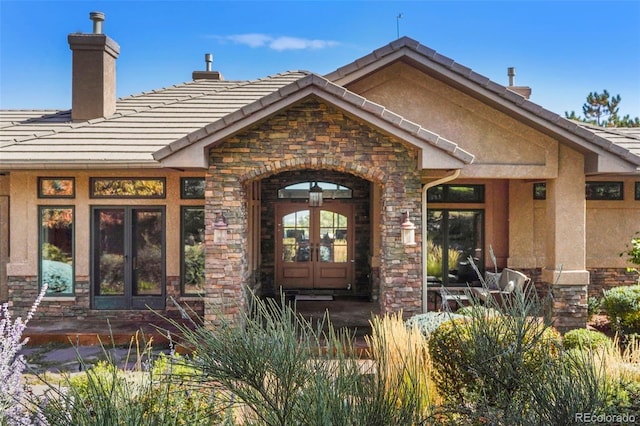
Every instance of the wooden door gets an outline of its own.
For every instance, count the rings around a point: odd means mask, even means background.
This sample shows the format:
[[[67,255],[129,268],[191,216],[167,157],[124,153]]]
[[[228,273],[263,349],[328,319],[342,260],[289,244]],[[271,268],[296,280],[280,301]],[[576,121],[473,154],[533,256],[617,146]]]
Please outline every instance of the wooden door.
[[[277,285],[285,289],[347,289],[351,287],[353,278],[353,207],[349,204],[336,203],[326,204],[321,207],[310,207],[302,204],[282,203],[276,206],[277,231],[276,236],[276,277]]]

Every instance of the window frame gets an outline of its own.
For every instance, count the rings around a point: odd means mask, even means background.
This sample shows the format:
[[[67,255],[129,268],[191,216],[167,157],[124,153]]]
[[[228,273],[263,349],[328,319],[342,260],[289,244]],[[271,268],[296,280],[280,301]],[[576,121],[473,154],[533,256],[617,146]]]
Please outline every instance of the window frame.
[[[585,184],[585,199],[591,201],[620,201],[624,200],[624,183],[621,181],[587,181]],[[619,196],[614,198],[606,196],[599,197],[589,196],[588,191],[590,186],[596,187],[599,186],[604,186],[607,185],[615,185],[619,187]]]
[[[430,205],[431,203],[440,204],[448,203],[455,204],[484,204],[486,200],[486,189],[484,184],[441,184],[428,189],[427,194],[427,201]],[[456,187],[463,187],[473,189],[474,193],[478,194],[473,200],[461,200],[450,197],[450,189]],[[433,193],[437,188],[441,188],[442,194],[442,199],[436,199],[432,198],[434,194]],[[431,198],[428,192],[432,192]]]
[[[76,192],[75,177],[56,177],[38,176],[38,198],[42,199],[63,198],[68,199],[72,199],[76,197]],[[56,194],[52,195],[44,193],[43,188],[43,183],[46,181],[69,181],[71,186],[71,195],[64,195]]]
[[[185,212],[190,209],[197,210],[202,210],[203,214],[203,228],[206,222],[204,215],[205,215],[205,205],[182,205],[180,208],[180,292],[181,296],[202,296],[204,293],[204,287],[201,292],[189,292],[186,288],[186,265],[185,236]],[[204,239],[202,243],[204,251],[205,263],[206,265],[206,247]],[[206,283],[206,273],[204,279]]]
[[[544,182],[535,182],[537,183],[533,183],[532,190],[533,199],[536,200],[546,200],[546,183]]]
[[[56,292],[49,288],[48,288],[45,296],[50,297],[74,297],[76,288],[75,275],[75,232],[75,205],[39,205],[38,208],[38,286],[39,292],[42,288],[43,280],[43,261],[48,259],[43,259],[44,230],[42,224],[42,218],[44,210],[50,210],[54,209],[63,210],[70,209],[72,218],[71,225],[71,278],[70,282],[71,290],[63,292]]]
[[[190,199],[201,200],[205,200],[206,180],[204,177],[180,177],[180,195],[181,199],[185,199],[190,200]],[[185,183],[190,180],[197,180],[203,182],[202,196],[196,195],[198,196],[192,196],[185,193]]]
[[[90,177],[89,182],[89,196],[93,199],[165,199],[167,192],[166,177]],[[162,194],[158,195],[140,195],[136,194],[130,195],[100,195],[95,193],[95,183],[100,180],[123,181],[156,181],[162,183]]]

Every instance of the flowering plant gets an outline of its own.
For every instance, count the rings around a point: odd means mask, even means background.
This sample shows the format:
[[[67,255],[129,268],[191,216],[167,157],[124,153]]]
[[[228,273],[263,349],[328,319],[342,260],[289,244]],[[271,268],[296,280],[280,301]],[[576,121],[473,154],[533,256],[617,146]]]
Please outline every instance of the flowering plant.
[[[21,376],[25,366],[24,356],[18,353],[26,343],[28,339],[23,339],[22,335],[28,323],[33,316],[47,289],[46,283],[23,321],[20,316],[13,321],[7,303],[2,304],[0,311],[0,424],[14,424],[27,425],[32,423],[24,407],[25,391]]]

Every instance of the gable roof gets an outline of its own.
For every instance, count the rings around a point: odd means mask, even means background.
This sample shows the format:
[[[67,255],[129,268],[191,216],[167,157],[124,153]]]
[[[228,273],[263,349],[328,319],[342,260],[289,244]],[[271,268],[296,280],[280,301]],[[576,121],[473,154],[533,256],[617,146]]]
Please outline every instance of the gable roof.
[[[397,61],[403,61],[483,102],[584,153],[586,157],[587,173],[614,172],[639,173],[640,151],[637,131],[630,129],[603,129],[571,121],[549,111],[502,86],[407,37],[403,37],[323,77],[300,71],[291,71],[252,81],[198,80],[117,100],[117,113],[109,117],[75,123],[71,121],[70,111],[41,110],[37,111],[0,111],[0,170],[50,168],[157,168],[175,161],[183,154],[176,154],[201,139],[200,144],[214,143],[214,138],[222,134],[219,127],[233,122],[235,127],[224,130],[228,134],[252,123],[257,118],[292,104],[284,98],[292,94],[319,97],[423,149],[423,167],[434,159],[424,158],[426,151],[445,153],[443,160],[467,164],[473,161],[473,156],[455,144],[388,110],[348,90],[349,84]]]
[[[170,144],[156,153],[154,157],[167,167],[207,167],[206,149],[225,138],[256,123],[261,120],[309,97],[314,97],[326,102],[366,122],[419,148],[422,154],[420,168],[459,168],[474,161],[474,156],[460,148],[456,143],[449,141],[385,108],[339,86],[316,74],[310,74],[273,92],[268,96],[245,106],[230,114]]]
[[[470,69],[408,37],[402,37],[324,76],[337,84],[346,87],[380,69],[398,61],[403,61],[483,102],[548,135],[565,143],[586,155],[586,162],[589,168],[588,172],[607,172],[603,168],[617,166],[619,171],[636,172],[640,163],[640,154],[616,143],[616,138],[608,139],[613,134],[593,131],[546,109],[504,86],[494,82]],[[613,156],[614,160],[612,165],[612,158],[602,159],[603,156]]]
[[[161,167],[151,154],[172,142],[284,86],[305,76],[306,72],[292,71],[252,81],[199,80],[119,99],[117,103],[117,111],[113,116],[75,123],[71,121],[70,111],[0,111],[0,169],[33,168],[96,168],[119,167],[154,168]]]

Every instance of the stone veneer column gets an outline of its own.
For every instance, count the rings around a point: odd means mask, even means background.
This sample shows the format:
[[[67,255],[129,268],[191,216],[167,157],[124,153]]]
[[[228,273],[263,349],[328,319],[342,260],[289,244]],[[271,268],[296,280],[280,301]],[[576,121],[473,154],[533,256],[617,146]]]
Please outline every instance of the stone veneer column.
[[[205,269],[206,293],[204,299],[204,319],[209,323],[218,325],[222,320],[229,321],[236,320],[247,306],[246,296],[247,292],[246,283],[248,278],[247,257],[247,243],[246,192],[236,176],[222,165],[215,173],[207,176],[207,187],[205,191],[205,246],[206,250]],[[216,240],[214,225],[219,214],[223,214],[228,225],[224,240]]]
[[[383,211],[381,221],[381,238],[382,248],[380,274],[381,312],[398,312],[402,310],[407,316],[422,312],[422,281],[421,244],[420,184],[418,179],[410,173],[405,174],[394,174],[384,184],[382,197]],[[413,246],[405,246],[402,241],[401,230],[403,212],[408,212],[410,219],[416,226],[415,234],[417,244]]]
[[[589,273],[586,269],[586,214],[584,160],[583,155],[560,144],[559,151],[558,178],[547,180],[546,197],[546,253],[545,258],[546,266],[542,272],[542,279],[552,285],[552,293],[554,298],[553,315],[556,327],[562,331],[586,326],[587,316],[587,293],[589,281]]]

